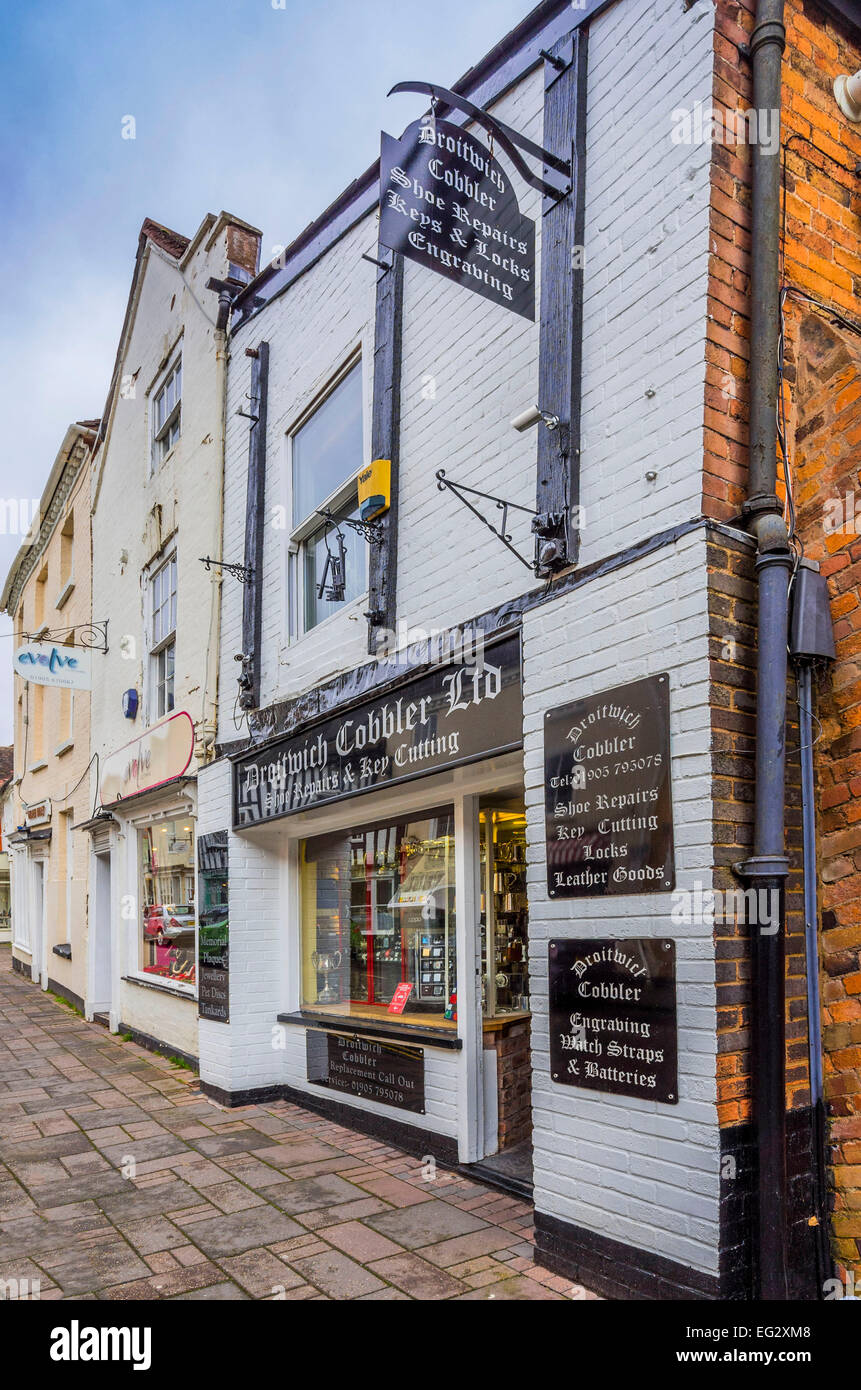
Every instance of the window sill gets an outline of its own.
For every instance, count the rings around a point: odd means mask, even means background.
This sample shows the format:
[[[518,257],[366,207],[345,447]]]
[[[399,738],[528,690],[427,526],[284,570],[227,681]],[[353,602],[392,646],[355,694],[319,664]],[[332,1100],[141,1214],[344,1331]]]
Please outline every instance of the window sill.
[[[159,981],[131,975],[122,977],[123,983],[130,983],[139,987],[170,995],[172,997],[197,1002],[197,991],[190,986],[172,985],[164,984]]]
[[[47,760],[43,759],[27,766],[27,774],[35,773],[44,769],[48,766]]]
[[[451,1050],[462,1050],[462,1041],[455,1031],[421,1024],[376,1022],[365,1019],[360,1021],[354,1016],[345,1016],[301,1010],[291,1013],[277,1014],[278,1023],[294,1024],[317,1030],[346,1032],[352,1035],[384,1038],[396,1038],[405,1042],[422,1043],[434,1047]]]
[[[54,748],[53,753],[55,757],[59,758],[63,756],[74,748],[74,739],[68,739]]]
[[[75,588],[75,581],[69,580],[61,591],[55,602],[55,608],[58,610],[62,609],[65,605]]]

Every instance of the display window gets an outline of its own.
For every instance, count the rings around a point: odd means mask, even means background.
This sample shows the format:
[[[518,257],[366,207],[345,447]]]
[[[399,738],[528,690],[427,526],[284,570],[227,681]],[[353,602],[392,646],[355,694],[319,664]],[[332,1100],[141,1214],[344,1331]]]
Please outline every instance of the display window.
[[[156,822],[138,830],[141,924],[140,967],[142,973],[179,986],[194,986],[196,982],[196,924],[194,848],[194,820],[190,816],[180,820]]]
[[[417,1022],[457,1028],[454,854],[454,811],[450,807],[303,840],[300,845],[300,868],[303,1007],[316,1012]]]
[[[483,807],[480,814],[481,831],[480,850],[482,880],[481,919],[483,973],[482,985],[483,1014],[488,1018],[529,1012],[528,935],[528,907],[526,877],[526,820],[522,802]]]

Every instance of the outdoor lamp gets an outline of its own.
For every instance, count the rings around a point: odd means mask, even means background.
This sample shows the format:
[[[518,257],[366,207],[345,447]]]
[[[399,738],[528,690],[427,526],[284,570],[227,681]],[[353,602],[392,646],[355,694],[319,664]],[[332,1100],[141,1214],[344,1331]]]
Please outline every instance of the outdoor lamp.
[[[833,84],[834,96],[841,111],[851,123],[861,124],[861,69],[853,75],[842,74],[836,77]]]

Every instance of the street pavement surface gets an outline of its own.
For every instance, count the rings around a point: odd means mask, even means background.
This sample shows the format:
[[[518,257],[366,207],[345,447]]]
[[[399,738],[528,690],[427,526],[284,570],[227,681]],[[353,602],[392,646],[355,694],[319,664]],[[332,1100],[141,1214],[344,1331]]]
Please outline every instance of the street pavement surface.
[[[419,1159],[285,1102],[225,1109],[203,1097],[195,1074],[103,1030],[11,970],[11,949],[0,946],[0,1281],[0,1298],[37,1282],[40,1299],[351,1300],[578,1300],[596,1296],[534,1264],[530,1203],[439,1168],[432,1178]]]

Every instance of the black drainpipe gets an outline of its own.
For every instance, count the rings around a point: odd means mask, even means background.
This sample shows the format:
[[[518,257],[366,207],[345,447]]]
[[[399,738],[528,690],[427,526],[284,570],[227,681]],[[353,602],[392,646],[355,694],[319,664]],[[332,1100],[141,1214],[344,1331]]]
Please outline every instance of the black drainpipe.
[[[757,544],[756,570],[758,597],[755,810],[753,854],[737,870],[755,890],[759,909],[750,925],[752,966],[752,1051],[753,1107],[758,1160],[757,1238],[755,1245],[755,1296],[763,1300],[787,1299],[787,1207],[785,1093],[785,885],[789,864],[784,842],[788,596],[793,560],[782,506],[776,494],[779,303],[779,260],[781,164],[779,150],[759,139],[752,143],[752,210],[749,495],[743,511]],[[783,0],[758,0],[751,44],[753,99],[761,136],[763,119],[779,120],[785,28]]]

